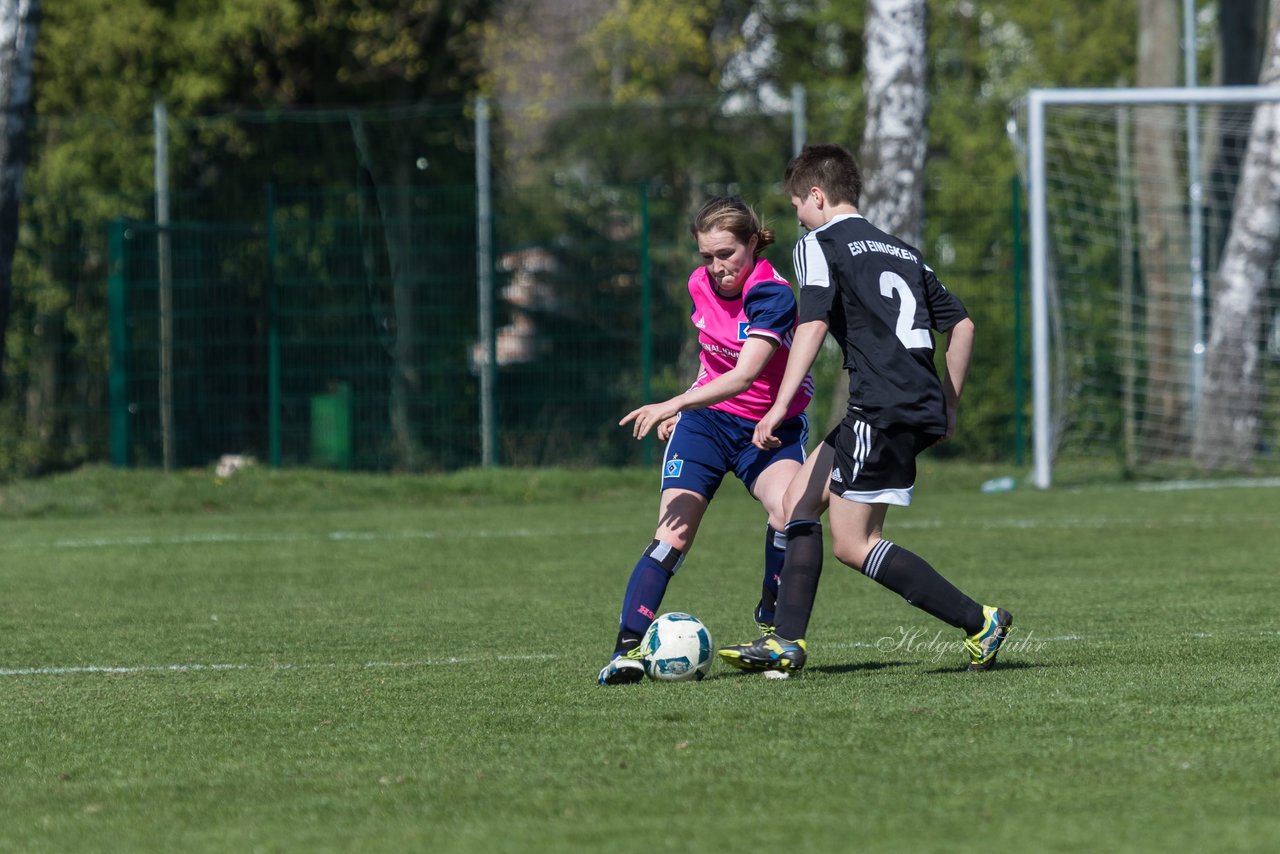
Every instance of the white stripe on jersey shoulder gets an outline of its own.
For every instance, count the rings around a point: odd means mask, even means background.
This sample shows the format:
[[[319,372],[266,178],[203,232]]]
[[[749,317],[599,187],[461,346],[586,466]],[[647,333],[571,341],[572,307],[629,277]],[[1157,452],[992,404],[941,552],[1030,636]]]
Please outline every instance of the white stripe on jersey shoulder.
[[[800,287],[829,287],[831,283],[829,268],[824,254],[818,242],[816,235],[834,224],[848,219],[865,219],[861,214],[840,214],[821,226],[806,233],[796,245],[793,252],[793,263]]]
[[[810,231],[795,246],[793,261],[800,288],[816,287],[827,288],[831,284],[829,267],[824,253],[816,237],[816,231]]]

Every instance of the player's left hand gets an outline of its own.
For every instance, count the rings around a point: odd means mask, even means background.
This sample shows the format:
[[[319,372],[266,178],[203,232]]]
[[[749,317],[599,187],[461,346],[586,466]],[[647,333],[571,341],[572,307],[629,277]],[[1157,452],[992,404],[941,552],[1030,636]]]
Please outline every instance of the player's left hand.
[[[937,443],[940,444],[949,440],[955,435],[957,423],[957,406],[949,401],[946,407],[946,428],[944,433]]]
[[[781,446],[781,440],[774,434],[782,419],[781,414],[771,409],[761,419],[754,428],[752,442],[757,448],[764,450],[774,449]]]

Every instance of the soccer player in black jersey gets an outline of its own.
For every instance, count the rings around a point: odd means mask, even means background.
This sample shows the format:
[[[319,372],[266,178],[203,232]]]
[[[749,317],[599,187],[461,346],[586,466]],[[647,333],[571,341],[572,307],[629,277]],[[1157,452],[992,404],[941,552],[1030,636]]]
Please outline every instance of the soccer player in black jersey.
[[[808,145],[788,164],[783,185],[808,233],[796,245],[793,258],[800,289],[799,316],[788,364],[773,408],[758,422],[753,439],[759,447],[775,447],[774,431],[829,332],[840,346],[851,383],[847,414],[792,481],[787,493],[787,545],[773,632],[747,644],[722,648],[718,653],[727,663],[748,670],[799,671],[806,661],[806,633],[822,567],[823,547],[820,514],[828,502],[833,551],[836,558],[904,597],[907,602],[964,631],[970,671],[990,669],[1013,621],[1007,610],[979,604],[951,584],[924,559],[882,537],[888,507],[910,505],[916,474],[916,455],[951,436],[972,349],[974,325],[961,302],[947,291],[913,247],[871,225],[857,210],[862,187],[861,173],[852,155],[840,145]],[[933,331],[946,337],[945,374],[940,380],[934,365]]]

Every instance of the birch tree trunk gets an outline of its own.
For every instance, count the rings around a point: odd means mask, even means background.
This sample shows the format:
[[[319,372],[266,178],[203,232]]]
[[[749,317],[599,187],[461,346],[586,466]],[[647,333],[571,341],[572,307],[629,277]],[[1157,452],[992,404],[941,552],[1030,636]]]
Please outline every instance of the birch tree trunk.
[[[12,296],[12,269],[18,230],[18,209],[27,151],[28,120],[33,101],[32,68],[40,17],[40,0],[0,0],[0,400],[6,395],[3,365],[3,357]]]
[[[1183,212],[1185,180],[1176,155],[1176,137],[1182,133],[1176,107],[1144,107],[1135,111],[1134,128],[1135,156],[1146,176],[1136,187],[1139,222],[1139,255],[1145,292],[1146,391],[1140,448],[1166,454],[1176,448],[1185,448],[1188,426],[1184,422],[1190,353],[1189,308],[1190,274],[1186,218]],[[1164,0],[1141,0],[1139,4],[1139,37],[1136,82],[1139,87],[1170,87],[1178,84],[1181,55],[1179,48],[1180,5]]]
[[[867,104],[866,121],[860,156],[864,184],[859,209],[869,222],[914,246],[920,248],[924,187],[924,165],[927,139],[925,119],[927,106],[926,0],[868,0],[865,36],[865,87]],[[834,428],[845,415],[848,397],[848,381],[835,382],[827,430]]]
[[[1230,230],[1213,292],[1203,392],[1194,439],[1194,460],[1205,469],[1229,468],[1245,470],[1253,464],[1260,430],[1262,302],[1280,242],[1280,104],[1267,103],[1256,106]],[[1271,0],[1269,7],[1269,31],[1265,59],[1259,81],[1262,86],[1280,84],[1280,0]]]
[[[1207,190],[1206,221],[1206,269],[1218,269],[1230,226],[1230,214],[1248,141],[1248,133],[1254,106],[1247,104],[1227,104],[1209,107],[1211,133],[1207,140],[1212,158]],[[1218,44],[1215,53],[1215,86],[1254,85],[1258,79],[1266,45],[1266,0],[1234,0],[1219,6]]]
[[[861,154],[864,183],[861,211],[872,224],[919,248],[924,194],[924,166],[927,136],[925,117],[927,107],[926,10],[925,0],[869,0],[865,37],[865,49],[867,110]]]

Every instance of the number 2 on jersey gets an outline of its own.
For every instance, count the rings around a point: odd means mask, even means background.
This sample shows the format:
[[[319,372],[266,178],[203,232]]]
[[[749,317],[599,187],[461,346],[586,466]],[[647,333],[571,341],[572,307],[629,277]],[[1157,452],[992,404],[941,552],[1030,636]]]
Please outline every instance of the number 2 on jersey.
[[[933,341],[928,328],[914,328],[914,323],[917,301],[908,284],[899,274],[891,271],[883,271],[880,277],[880,291],[882,296],[890,298],[896,293],[900,302],[895,328],[896,335],[907,349],[922,348],[932,348]]]

